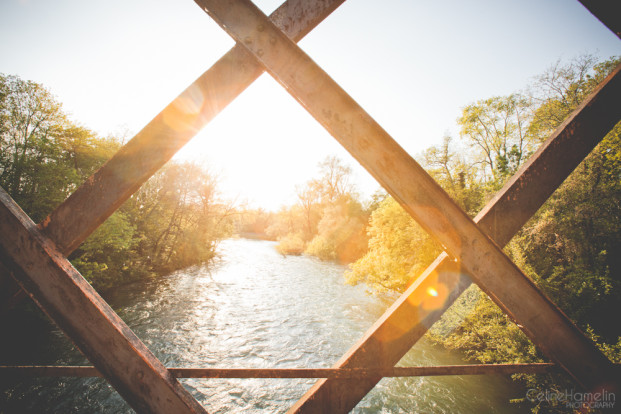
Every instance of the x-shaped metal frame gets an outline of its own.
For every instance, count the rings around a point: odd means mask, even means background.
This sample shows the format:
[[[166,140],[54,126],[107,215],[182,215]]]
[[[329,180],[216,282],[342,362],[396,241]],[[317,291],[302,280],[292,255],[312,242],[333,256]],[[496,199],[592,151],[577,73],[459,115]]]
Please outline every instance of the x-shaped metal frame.
[[[384,187],[429,233],[439,240],[454,259],[443,253],[348,353],[337,363],[337,367],[393,367],[473,279],[524,331],[541,350],[586,389],[594,391],[620,385],[612,364],[580,330],[506,257],[498,245],[504,245],[606,133],[614,126],[621,116],[618,98],[621,86],[618,67],[586,102],[565,122],[473,222],[403,149],[352,99],[294,44],[344,1],[319,1],[289,0],[268,18],[248,0],[196,0],[237,42],[236,46],[179,96],[46,219],[37,227],[3,191],[0,195],[1,258],[19,284],[67,334],[119,392],[139,412],[204,412],[201,407],[97,294],[65,258],[201,128],[265,70],[287,89]],[[292,411],[321,412],[347,412],[382,378],[355,379],[330,379],[320,381],[293,407]],[[427,288],[443,284],[449,293],[439,309],[430,310]],[[197,96],[203,97],[199,110],[188,110]]]

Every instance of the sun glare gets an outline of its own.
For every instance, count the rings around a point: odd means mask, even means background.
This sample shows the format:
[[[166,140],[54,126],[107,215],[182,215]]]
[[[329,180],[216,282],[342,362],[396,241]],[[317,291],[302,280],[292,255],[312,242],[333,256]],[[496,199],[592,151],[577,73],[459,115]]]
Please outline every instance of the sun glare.
[[[336,155],[352,166],[355,162],[347,152],[292,98],[271,77],[263,75],[217,116],[193,139],[179,153],[176,158],[204,163],[219,174],[222,193],[242,204],[246,201],[249,206],[277,210],[280,206],[295,203],[296,199],[296,187],[302,186],[317,173],[319,163],[330,155]],[[183,113],[191,112],[202,104],[200,95],[188,101]]]

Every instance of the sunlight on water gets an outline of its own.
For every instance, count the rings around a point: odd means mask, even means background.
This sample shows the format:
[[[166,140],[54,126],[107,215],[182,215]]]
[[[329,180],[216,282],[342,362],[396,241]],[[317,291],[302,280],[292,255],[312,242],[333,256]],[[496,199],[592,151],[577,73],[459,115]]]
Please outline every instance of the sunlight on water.
[[[244,240],[224,241],[220,248],[221,256],[212,267],[189,269],[152,282],[127,285],[108,293],[105,298],[134,331],[166,366],[187,366],[231,368],[276,368],[330,367],[373,324],[395,297],[380,298],[367,294],[364,287],[344,285],[342,276],[345,267],[307,257],[284,257],[275,251],[271,242]],[[399,413],[424,412],[439,413],[520,412],[507,400],[520,397],[521,390],[501,376],[385,378],[353,411],[363,413]],[[0,399],[0,407],[7,406],[7,412],[116,412],[132,412],[125,402],[102,379],[38,379],[4,386]],[[182,379],[182,383],[211,413],[284,412],[316,381],[300,379]],[[43,348],[24,350],[18,358],[21,363],[86,364],[82,356],[55,330],[50,330],[49,337],[39,342]],[[399,363],[404,366],[465,363],[460,355],[435,347],[423,339]]]

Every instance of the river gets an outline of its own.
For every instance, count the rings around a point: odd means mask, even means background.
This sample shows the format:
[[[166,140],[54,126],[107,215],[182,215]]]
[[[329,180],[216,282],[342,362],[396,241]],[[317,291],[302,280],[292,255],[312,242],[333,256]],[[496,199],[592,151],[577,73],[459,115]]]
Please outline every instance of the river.
[[[394,298],[369,295],[363,286],[350,286],[343,283],[344,266],[320,261],[310,257],[283,256],[277,253],[272,242],[241,239],[223,241],[219,248],[220,257],[209,267],[188,269],[153,281],[126,285],[106,293],[105,298],[120,316],[166,366],[180,366],[258,368],[330,367],[372,324],[384,311]],[[524,396],[523,391],[509,380],[499,376],[454,376],[383,379],[355,408],[356,413],[513,413],[524,412],[508,400]],[[40,378],[24,381],[12,380],[0,384],[0,413],[115,413],[134,412],[103,379]],[[316,381],[307,379],[183,379],[181,383],[212,413],[271,413],[284,412]],[[35,321],[18,321],[3,327],[7,333],[0,357],[1,364],[89,364],[54,326]],[[459,354],[434,345],[423,339],[398,364],[407,366],[469,363]]]

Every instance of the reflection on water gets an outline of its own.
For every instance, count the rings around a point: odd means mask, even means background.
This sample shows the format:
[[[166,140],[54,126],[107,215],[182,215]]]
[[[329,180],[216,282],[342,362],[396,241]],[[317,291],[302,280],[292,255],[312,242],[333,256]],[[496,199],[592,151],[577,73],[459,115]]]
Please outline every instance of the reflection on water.
[[[210,268],[189,269],[153,282],[127,285],[108,293],[105,298],[141,339],[166,366],[228,367],[235,368],[304,367],[329,367],[364,333],[389,305],[390,299],[367,295],[363,286],[354,287],[342,284],[344,267],[306,257],[284,257],[275,251],[271,242],[241,239],[222,242],[220,250],[221,258]],[[367,413],[397,413],[426,412],[441,413],[520,412],[507,401],[524,393],[503,377],[491,376],[461,376],[385,379],[359,403],[354,412]],[[0,411],[10,413],[133,412],[103,379],[39,379],[1,384]],[[209,412],[284,412],[316,381],[311,379],[185,379],[182,382]],[[84,364],[88,363],[57,330],[49,328],[36,342],[24,337],[20,344],[19,335],[24,326],[17,326],[13,348],[3,350],[0,363],[63,364]],[[399,364],[405,366],[465,363],[460,355],[434,346],[423,340]]]

